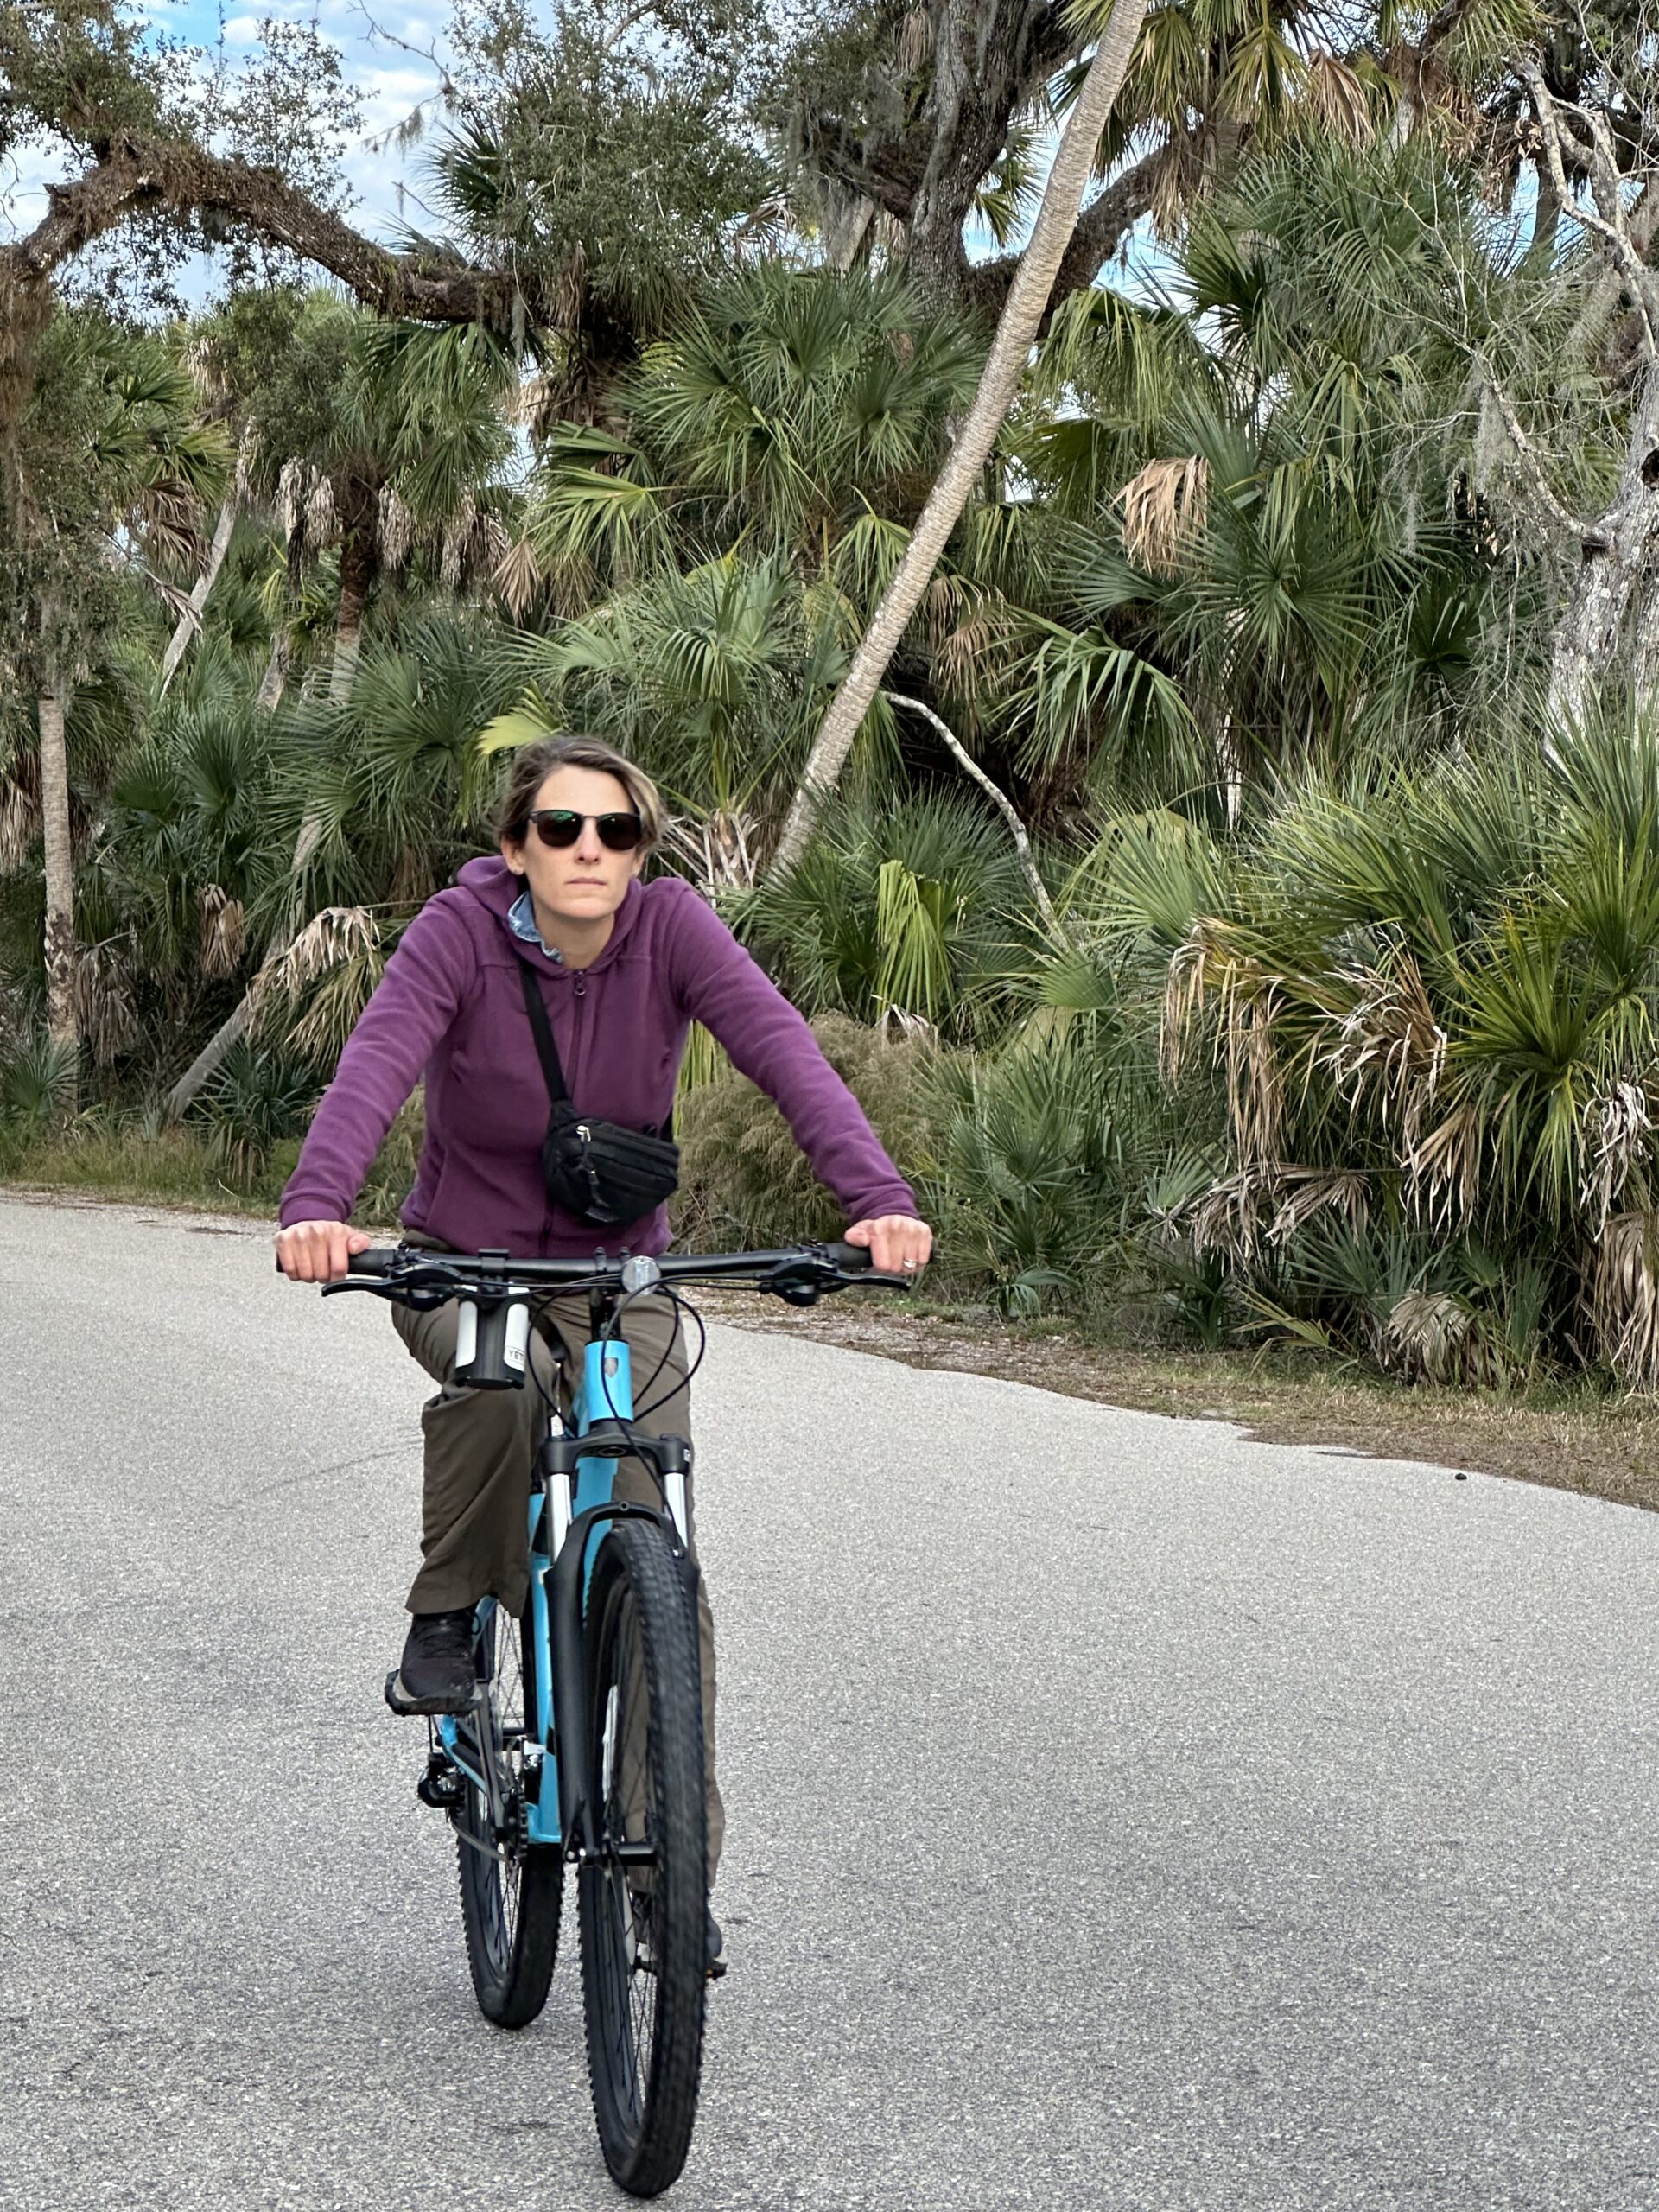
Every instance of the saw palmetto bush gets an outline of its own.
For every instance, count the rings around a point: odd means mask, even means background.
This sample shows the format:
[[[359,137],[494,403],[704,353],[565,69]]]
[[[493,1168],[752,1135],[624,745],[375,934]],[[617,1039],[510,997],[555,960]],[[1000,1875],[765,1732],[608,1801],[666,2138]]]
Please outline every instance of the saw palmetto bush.
[[[1496,1383],[1521,1379],[1541,1363],[1607,1367],[1648,1389],[1659,1388],[1659,732],[1613,717],[1559,734],[1548,751],[1376,774],[1288,794],[1230,851],[1168,817],[1122,822],[1096,855],[1096,925],[1165,968],[1162,1046],[1168,1073],[1212,1065],[1224,1092],[1227,1156],[1163,1224],[1192,1255],[1221,1254],[1255,1324],[1347,1349],[1398,1373]]]
[[[304,1129],[321,1089],[314,1071],[302,1061],[280,1049],[242,1041],[233,1045],[198,1097],[192,1113],[207,1134],[209,1161],[232,1182],[246,1187],[259,1175],[279,1142],[298,1136]]]
[[[925,1028],[955,1041],[996,1036],[1014,1013],[1008,982],[1029,925],[1028,894],[1004,825],[981,803],[968,795],[919,793],[838,804],[826,810],[813,841],[794,868],[769,879],[729,908],[730,918],[800,1002],[865,1023]]]

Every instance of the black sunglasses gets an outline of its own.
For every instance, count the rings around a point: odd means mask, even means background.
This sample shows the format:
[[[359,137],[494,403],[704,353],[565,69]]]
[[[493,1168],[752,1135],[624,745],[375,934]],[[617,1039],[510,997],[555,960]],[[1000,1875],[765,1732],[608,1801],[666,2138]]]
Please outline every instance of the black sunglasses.
[[[635,812],[616,811],[589,817],[565,809],[546,809],[531,811],[526,818],[544,846],[557,849],[569,849],[576,843],[587,822],[594,822],[601,844],[614,852],[637,849],[644,835],[641,817]]]

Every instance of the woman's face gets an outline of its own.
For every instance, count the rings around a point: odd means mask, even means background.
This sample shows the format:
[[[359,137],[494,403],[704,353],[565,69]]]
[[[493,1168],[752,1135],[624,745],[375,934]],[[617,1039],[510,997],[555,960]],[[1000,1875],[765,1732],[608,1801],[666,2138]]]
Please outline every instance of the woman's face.
[[[637,811],[624,784],[608,772],[568,765],[553,771],[542,783],[533,801],[534,810],[564,809],[585,817],[576,842],[563,849],[543,845],[532,823],[522,845],[503,838],[500,849],[510,868],[527,881],[537,905],[551,914],[582,922],[597,921],[618,911],[645,856],[639,850],[613,851],[601,842],[594,817]]]

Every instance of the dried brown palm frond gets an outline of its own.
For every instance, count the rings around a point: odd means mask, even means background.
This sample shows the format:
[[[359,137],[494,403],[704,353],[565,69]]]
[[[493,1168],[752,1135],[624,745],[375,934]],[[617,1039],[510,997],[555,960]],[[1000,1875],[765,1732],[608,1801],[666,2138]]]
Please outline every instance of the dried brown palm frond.
[[[1281,1167],[1276,1177],[1280,1201],[1268,1232],[1269,1242],[1278,1245],[1287,1243],[1314,1217],[1327,1211],[1339,1214],[1354,1230],[1363,1229],[1369,1214],[1370,1179],[1366,1170]]]
[[[291,543],[301,536],[305,511],[307,490],[307,463],[296,457],[291,457],[283,463],[278,477],[276,497],[277,517],[284,540]]]
[[[373,912],[366,906],[328,908],[321,912],[302,928],[282,953],[261,969],[257,988],[261,998],[277,992],[291,1000],[330,971],[379,947],[379,929]]]
[[[443,528],[440,566],[441,581],[447,590],[455,591],[459,587],[478,518],[478,511],[470,493],[464,494]]]
[[[1478,1101],[1468,1098],[1455,1107],[1427,1135],[1407,1143],[1402,1155],[1408,1198],[1414,1210],[1434,1224],[1447,1227],[1471,1218],[1479,1193],[1485,1118]]]
[[[1659,1218],[1650,1211],[1624,1212],[1608,1218],[1597,1239],[1592,1282],[1592,1314],[1603,1353],[1617,1372],[1637,1388],[1650,1392],[1659,1390]]]
[[[925,66],[932,50],[933,36],[931,19],[926,7],[918,6],[908,10],[901,21],[894,51],[894,60],[900,73],[906,77],[917,75]]]
[[[175,480],[163,480],[146,487],[138,504],[138,519],[152,548],[177,561],[199,563],[206,556],[200,529],[200,506],[190,487]]]
[[[305,549],[317,554],[334,543],[338,535],[338,515],[332,480],[326,473],[313,470],[305,496],[303,529]]]
[[[378,538],[381,559],[388,571],[395,573],[405,566],[417,536],[413,516],[392,484],[387,483],[380,490],[378,504]]]
[[[386,956],[378,938],[335,964],[324,976],[313,994],[305,1014],[289,1033],[289,1042],[306,1056],[321,1064],[336,1058],[346,1042],[384,974]]]
[[[1440,1384],[1493,1382],[1502,1378],[1495,1368],[1493,1351],[1477,1325],[1477,1317],[1468,1301],[1450,1292],[1414,1289],[1404,1294],[1389,1313],[1386,1333],[1392,1363],[1407,1380],[1425,1380]]]
[[[522,537],[509,545],[493,571],[491,580],[515,623],[522,623],[534,603],[543,581],[543,569],[528,539]]]
[[[934,651],[935,676],[946,690],[972,698],[984,685],[989,659],[1015,628],[1015,618],[1001,593],[981,591],[972,596],[957,622],[942,639]]]
[[[1352,1007],[1338,1018],[1336,1039],[1318,1055],[1356,1109],[1369,1100],[1375,1104],[1385,1125],[1396,1127],[1406,1147],[1414,1146],[1424,1115],[1434,1100],[1444,1069],[1448,1035],[1439,1022],[1416,960],[1402,948],[1384,965],[1341,971],[1339,981],[1354,988]]]
[[[1355,69],[1344,60],[1325,49],[1314,52],[1306,63],[1302,98],[1307,111],[1328,136],[1344,146],[1357,149],[1370,144],[1376,135],[1376,121],[1366,85]]]
[[[1211,1183],[1187,1205],[1166,1218],[1161,1232],[1166,1245],[1175,1243],[1183,1229],[1190,1235],[1195,1256],[1217,1252],[1232,1260],[1248,1262],[1257,1254],[1268,1236],[1274,1205],[1276,1178],[1271,1170],[1247,1167]]]
[[[1203,528],[1207,510],[1208,465],[1200,456],[1156,459],[1147,463],[1117,496],[1123,513],[1122,531],[1124,548],[1130,560],[1148,575],[1173,576],[1179,573],[1192,540]]]
[[[1618,1083],[1608,1095],[1587,1101],[1584,1111],[1586,1172],[1579,1196],[1580,1204],[1592,1217],[1597,1236],[1604,1230],[1615,1207],[1623,1198],[1632,1170],[1641,1157],[1650,1153],[1655,1126],[1649,1096],[1640,1084],[1628,1080]]]
[[[974,588],[961,577],[942,571],[931,578],[924,598],[922,611],[930,651],[937,652],[974,603],[976,594]]]
[[[200,900],[201,969],[205,976],[218,980],[232,976],[240,962],[245,942],[245,918],[243,903],[215,884],[206,887]]]
[[[73,988],[77,1025],[82,1039],[99,1065],[106,1065],[137,1045],[139,1026],[131,993],[130,944],[120,938],[80,949],[76,955]]]
[[[40,833],[41,819],[37,796],[11,775],[0,775],[0,875],[15,871],[22,865],[32,844]]]
[[[1170,963],[1161,1028],[1161,1059],[1170,1083],[1178,1081],[1192,1034],[1212,1001],[1216,1022],[1215,1058],[1226,1070],[1230,1126],[1237,1156],[1247,1167],[1262,1167],[1280,1160],[1285,1095],[1275,1027],[1286,1003],[1285,978],[1267,969],[1254,956],[1237,948],[1227,923],[1209,918],[1197,918]]]

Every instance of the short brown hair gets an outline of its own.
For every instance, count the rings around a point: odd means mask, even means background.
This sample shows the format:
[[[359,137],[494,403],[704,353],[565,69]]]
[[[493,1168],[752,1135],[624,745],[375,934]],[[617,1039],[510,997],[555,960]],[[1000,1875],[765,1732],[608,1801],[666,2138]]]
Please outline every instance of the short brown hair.
[[[623,785],[643,825],[640,852],[647,854],[661,842],[667,827],[667,812],[653,781],[624,754],[601,739],[584,733],[569,733],[531,741],[518,748],[496,810],[493,824],[498,837],[515,845],[524,844],[537,793],[548,776],[563,766],[575,766],[609,773]]]

